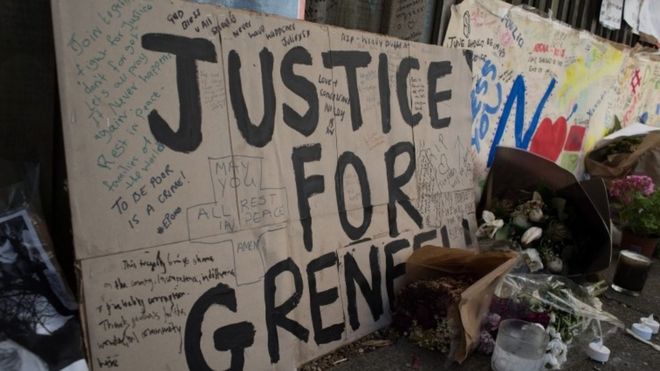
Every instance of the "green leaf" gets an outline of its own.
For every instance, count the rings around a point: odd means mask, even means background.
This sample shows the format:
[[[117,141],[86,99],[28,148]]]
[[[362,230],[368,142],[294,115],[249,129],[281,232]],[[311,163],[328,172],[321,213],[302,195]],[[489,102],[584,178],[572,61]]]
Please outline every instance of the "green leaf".
[[[635,194],[629,204],[622,207],[620,211],[620,218],[624,228],[631,231],[638,236],[647,237],[656,237],[660,236],[660,189],[647,197],[640,193]]]
[[[495,240],[507,240],[509,236],[510,231],[510,227],[509,224],[507,224],[503,226],[505,227],[500,228],[496,233],[494,237]]]

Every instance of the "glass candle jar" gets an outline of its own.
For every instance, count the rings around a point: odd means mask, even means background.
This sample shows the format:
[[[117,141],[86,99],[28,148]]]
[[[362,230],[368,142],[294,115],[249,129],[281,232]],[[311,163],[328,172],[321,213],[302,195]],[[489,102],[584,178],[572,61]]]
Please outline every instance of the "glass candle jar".
[[[544,364],[544,357],[548,342],[548,337],[544,329],[541,325],[521,320],[513,319],[505,320],[500,323],[496,340],[495,347],[491,360],[491,366],[494,371],[538,371],[542,369]]]
[[[611,287],[616,291],[634,296],[638,296],[642,290],[645,284],[651,264],[651,260],[644,256],[635,252],[628,250],[622,250],[619,254],[619,256]]]

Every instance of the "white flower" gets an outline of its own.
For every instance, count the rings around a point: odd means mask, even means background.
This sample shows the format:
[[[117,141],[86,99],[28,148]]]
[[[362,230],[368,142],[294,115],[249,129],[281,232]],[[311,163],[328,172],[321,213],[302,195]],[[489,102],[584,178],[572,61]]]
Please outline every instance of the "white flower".
[[[544,360],[543,360],[546,369],[550,369],[555,370],[560,369],[560,366],[558,361],[557,358],[550,353],[546,353],[544,356]]]
[[[546,354],[544,358],[544,362],[547,368],[554,369],[560,369],[567,359],[567,346],[562,340],[561,335],[553,326],[549,326],[547,330],[550,340],[546,348]]]
[[[547,346],[548,351],[552,353],[554,356],[559,357],[563,355],[566,351],[567,347],[559,338],[555,338],[548,343],[548,348]]]
[[[499,229],[503,227],[504,223],[502,219],[496,219],[495,214],[485,209],[482,213],[482,218],[485,222],[481,225],[480,225],[476,233],[477,237],[486,237],[493,238]]]
[[[543,269],[543,264],[539,254],[537,250],[532,248],[527,249],[523,250],[523,257],[529,269],[532,273]]]
[[[538,227],[529,227],[523,234],[521,238],[521,243],[525,245],[527,245],[534,241],[538,239],[542,236],[542,229]]]
[[[567,345],[559,338],[551,340],[548,344],[547,349],[548,353],[552,355],[557,363],[559,367],[566,362],[567,358]]]
[[[563,261],[559,258],[557,257],[552,260],[548,262],[547,263],[548,270],[552,273],[561,273],[563,269]]]

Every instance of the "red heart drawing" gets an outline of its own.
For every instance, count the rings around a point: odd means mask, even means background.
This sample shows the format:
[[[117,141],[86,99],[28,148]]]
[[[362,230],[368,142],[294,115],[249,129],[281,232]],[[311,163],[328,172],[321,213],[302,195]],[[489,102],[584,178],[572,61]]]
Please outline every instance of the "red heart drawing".
[[[553,161],[557,160],[561,152],[565,142],[567,134],[567,125],[565,117],[560,116],[554,123],[547,117],[542,120],[533,137],[531,143],[529,150],[534,153]]]

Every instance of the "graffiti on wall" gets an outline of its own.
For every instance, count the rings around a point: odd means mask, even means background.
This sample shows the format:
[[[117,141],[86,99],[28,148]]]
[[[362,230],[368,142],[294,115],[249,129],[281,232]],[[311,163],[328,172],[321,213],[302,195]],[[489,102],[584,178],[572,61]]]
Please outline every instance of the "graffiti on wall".
[[[616,115],[624,127],[636,121],[660,127],[660,62],[648,53],[612,44],[583,31],[579,31],[500,1],[467,0],[454,7],[443,46],[473,49],[474,79],[470,97],[473,122],[471,138],[471,151],[475,166],[475,181],[483,182],[492,163],[496,146],[514,146],[542,156],[579,175],[582,171],[582,158],[613,127]]]

